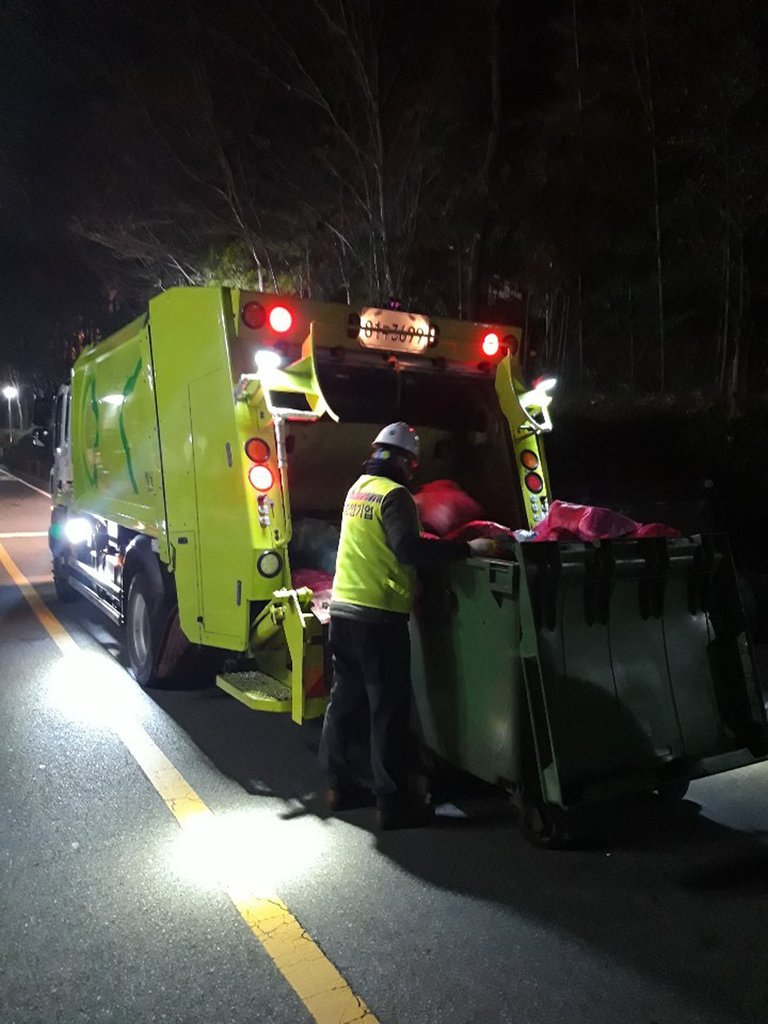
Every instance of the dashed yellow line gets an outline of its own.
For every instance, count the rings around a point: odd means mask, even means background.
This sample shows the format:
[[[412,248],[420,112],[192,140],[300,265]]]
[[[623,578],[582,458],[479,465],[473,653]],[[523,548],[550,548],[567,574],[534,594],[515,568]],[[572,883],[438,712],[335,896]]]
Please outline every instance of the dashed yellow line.
[[[343,977],[291,912],[285,903],[277,897],[244,893],[240,886],[227,892],[238,912],[317,1024],[378,1024],[378,1020],[361,999],[357,997]],[[113,722],[118,736],[183,829],[198,825],[201,818],[214,818],[212,812],[136,720]],[[38,619],[62,652],[68,654],[79,650],[78,645],[48,608],[0,542],[0,561]]]

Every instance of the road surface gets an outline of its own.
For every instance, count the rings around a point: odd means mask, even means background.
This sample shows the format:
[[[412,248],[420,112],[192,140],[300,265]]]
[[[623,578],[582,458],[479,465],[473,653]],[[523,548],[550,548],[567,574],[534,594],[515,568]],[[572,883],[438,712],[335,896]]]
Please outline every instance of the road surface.
[[[685,802],[670,810],[649,802],[617,815],[594,848],[565,852],[535,850],[522,840],[503,796],[461,783],[449,796],[465,817],[446,817],[429,829],[378,834],[370,810],[329,818],[321,807],[322,779],[317,764],[318,724],[298,728],[284,718],[251,712],[214,688],[142,691],[122,669],[119,631],[84,602],[62,606],[52,591],[46,537],[50,501],[45,494],[0,471],[0,1020],[5,1024],[75,1024],[81,1022],[212,1024],[379,1021],[383,1024],[764,1024],[768,1019],[768,765],[759,765],[693,784]]]

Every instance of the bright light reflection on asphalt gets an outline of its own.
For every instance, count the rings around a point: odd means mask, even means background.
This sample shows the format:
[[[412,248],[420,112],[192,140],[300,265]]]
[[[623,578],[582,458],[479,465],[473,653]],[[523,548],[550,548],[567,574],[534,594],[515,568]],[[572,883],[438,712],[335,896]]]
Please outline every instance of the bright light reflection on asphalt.
[[[165,853],[169,869],[177,878],[203,891],[225,891],[235,900],[272,897],[281,882],[308,874],[322,864],[331,836],[310,817],[282,820],[277,813],[277,806],[271,800],[268,806],[214,815],[202,802],[198,810],[180,820],[181,830],[174,829]],[[99,652],[81,650],[67,654],[53,664],[46,674],[46,689],[50,706],[75,725],[112,733],[123,739],[136,728],[142,733],[142,693],[117,662]]]
[[[71,722],[105,730],[116,730],[118,725],[124,722],[127,714],[137,716],[139,708],[136,691],[136,684],[127,680],[123,668],[102,653],[84,650],[79,650],[65,655],[52,664],[46,675],[46,687],[51,705]]]
[[[329,842],[327,831],[310,818],[283,820],[266,812],[238,811],[221,814],[202,814],[186,822],[182,831],[173,840],[169,849],[170,868],[177,877],[205,891],[224,890],[235,900],[275,895],[280,883],[309,873],[321,865]]]

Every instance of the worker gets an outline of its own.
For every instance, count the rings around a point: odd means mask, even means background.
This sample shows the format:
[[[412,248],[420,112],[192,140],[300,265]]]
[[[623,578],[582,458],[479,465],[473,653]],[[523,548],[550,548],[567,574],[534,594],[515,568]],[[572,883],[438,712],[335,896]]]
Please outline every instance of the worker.
[[[330,643],[333,667],[333,682],[321,739],[321,759],[329,780],[328,807],[335,812],[374,804],[374,796],[381,829],[411,827],[427,823],[432,815],[429,804],[408,794],[410,738],[409,725],[411,699],[409,616],[413,598],[416,567],[439,566],[469,555],[491,555],[494,543],[481,537],[470,542],[422,539],[416,505],[408,487],[419,461],[419,440],[412,426],[399,421],[384,428],[375,438],[362,476],[353,484],[346,497],[330,609]],[[364,784],[354,755],[362,748],[369,751],[373,793]]]

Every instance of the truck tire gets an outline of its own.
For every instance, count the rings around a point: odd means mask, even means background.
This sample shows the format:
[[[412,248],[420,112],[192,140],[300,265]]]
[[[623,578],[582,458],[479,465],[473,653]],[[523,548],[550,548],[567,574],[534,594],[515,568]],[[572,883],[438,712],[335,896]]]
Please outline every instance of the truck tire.
[[[139,567],[130,581],[125,614],[125,646],[129,671],[141,686],[151,686],[156,680],[157,663],[168,623],[169,611],[165,595],[153,587],[146,572]]]
[[[60,602],[67,603],[74,601],[78,595],[69,582],[69,572],[64,559],[60,556],[54,556],[52,566],[52,573],[55,591],[57,597]]]

